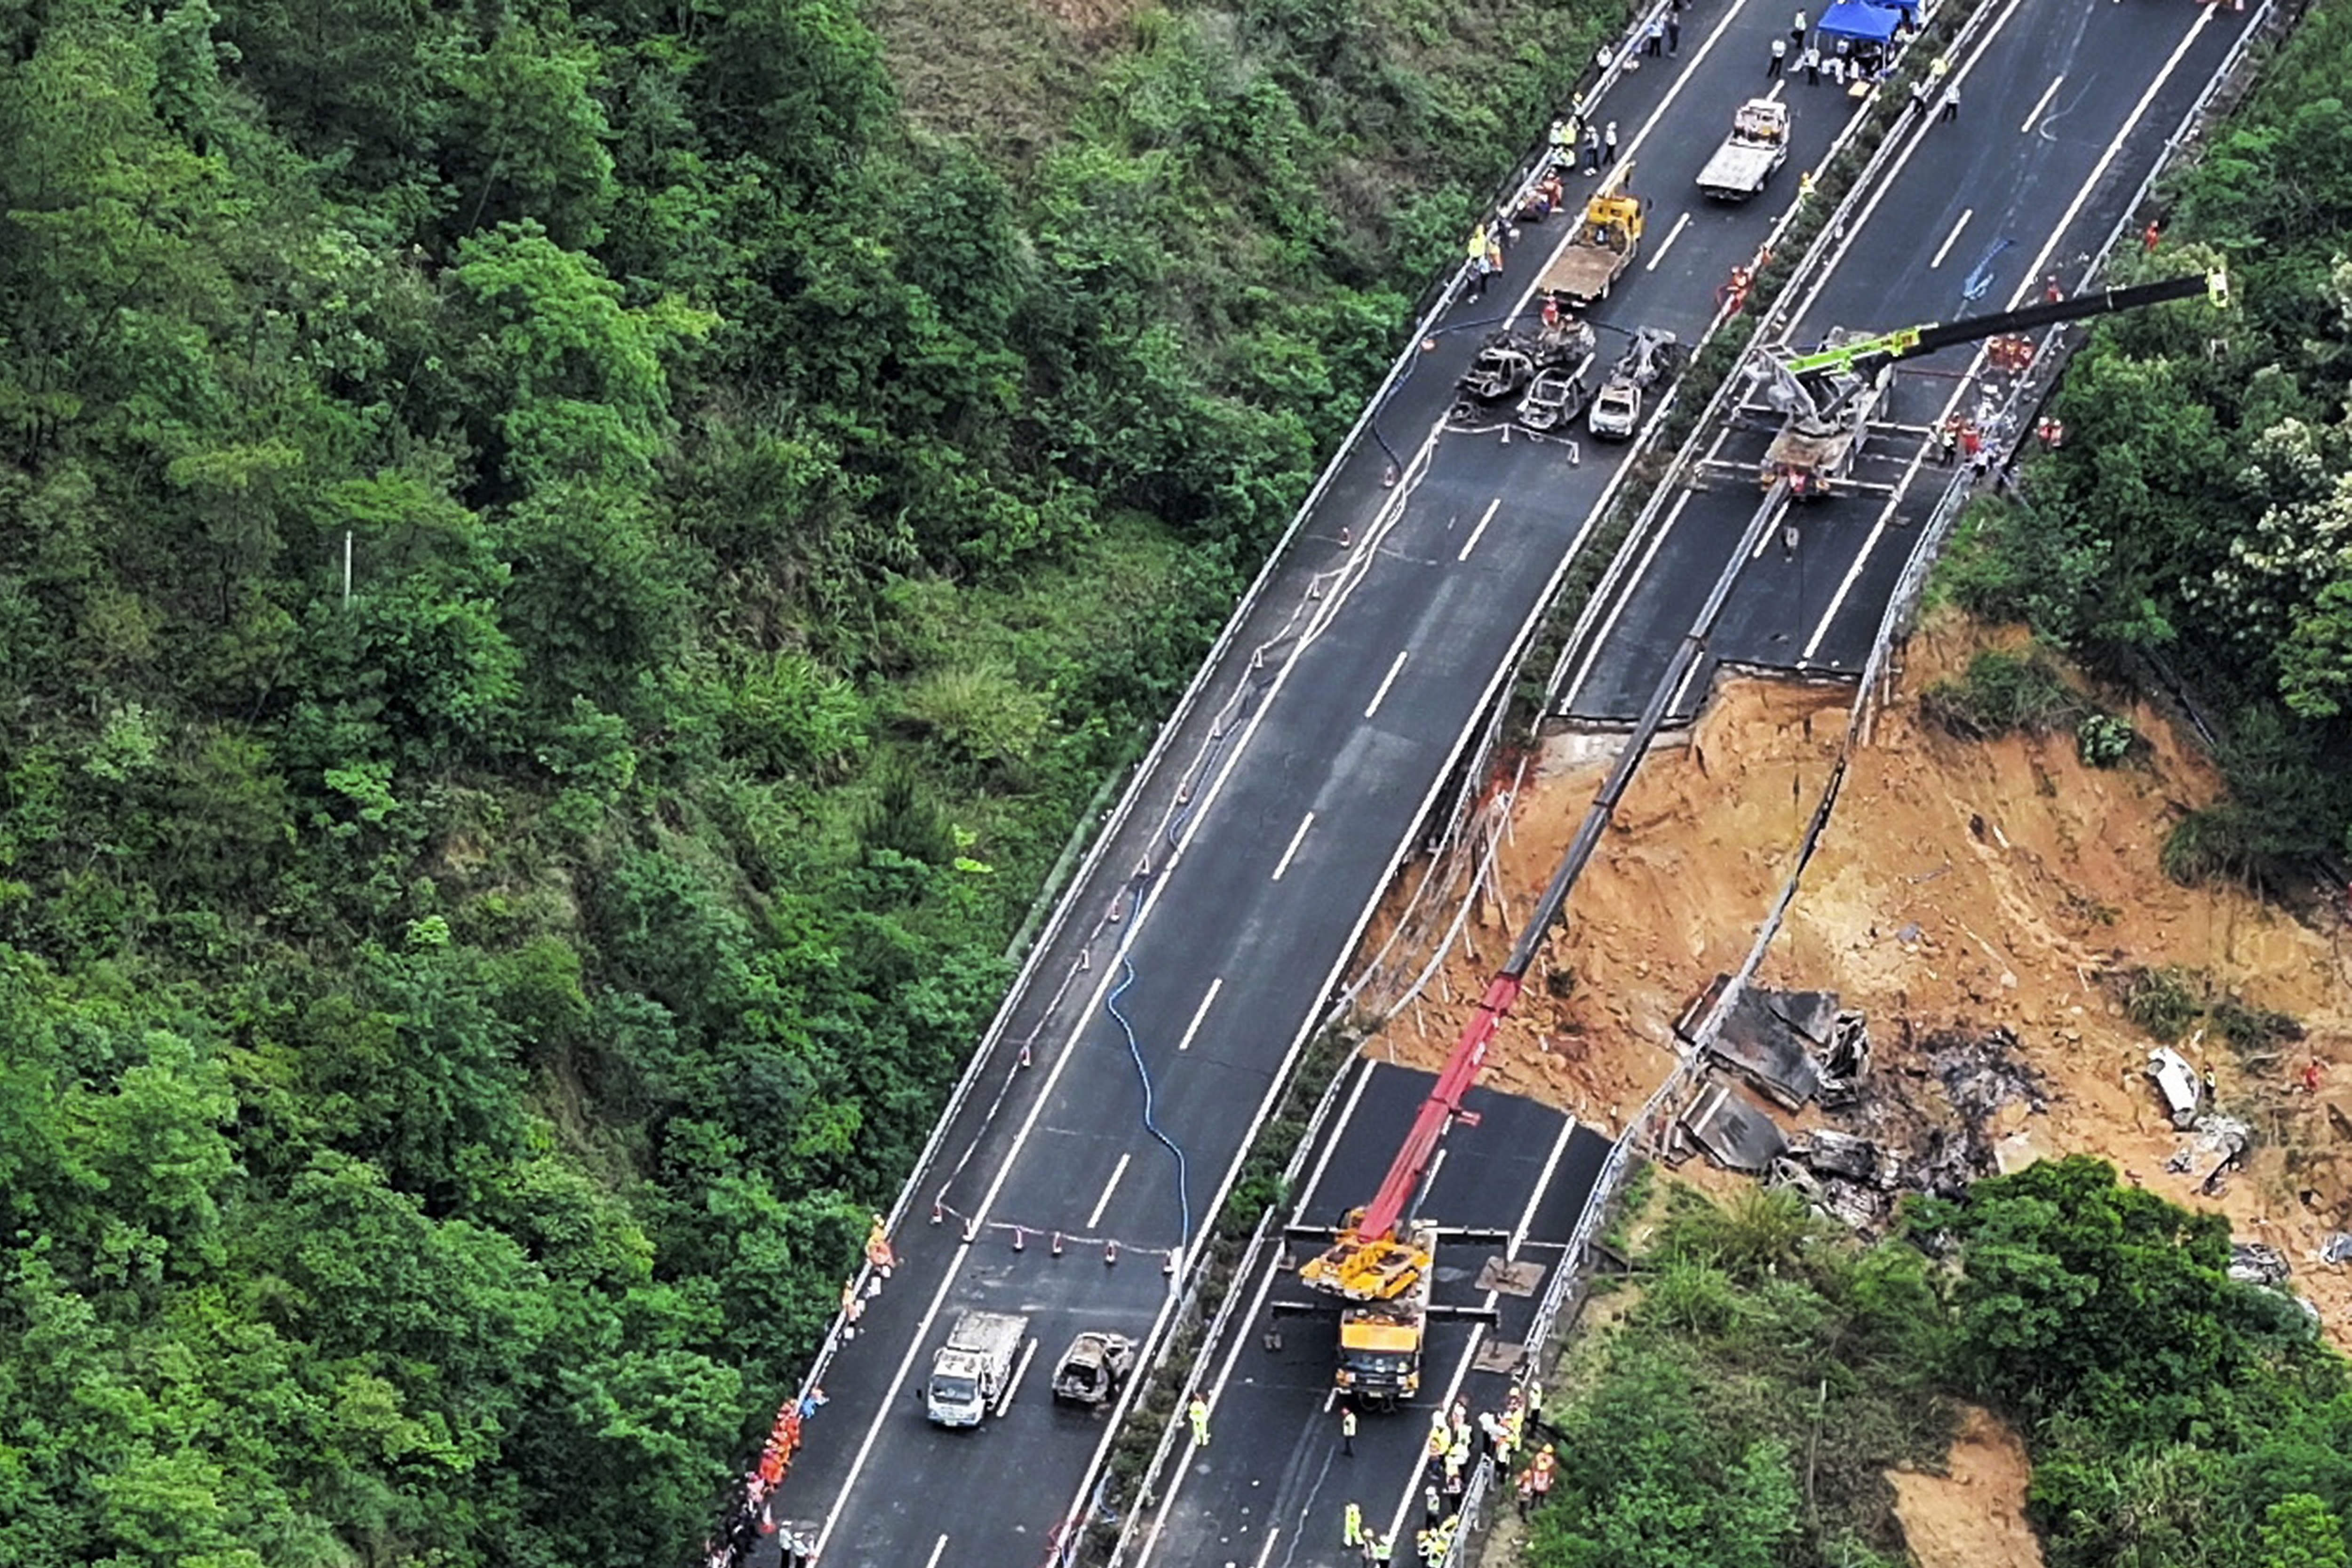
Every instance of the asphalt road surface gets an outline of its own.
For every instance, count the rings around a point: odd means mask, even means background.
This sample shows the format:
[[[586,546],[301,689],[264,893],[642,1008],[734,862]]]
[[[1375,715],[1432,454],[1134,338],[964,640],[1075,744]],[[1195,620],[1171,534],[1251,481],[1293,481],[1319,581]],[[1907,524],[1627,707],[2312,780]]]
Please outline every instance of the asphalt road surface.
[[[1004,1415],[974,1431],[944,1432],[924,1420],[919,1393],[929,1356],[961,1308],[1024,1311],[1045,1363],[1083,1326],[1148,1334],[1172,1297],[1162,1258],[1200,1233],[1294,1048],[1312,1026],[1367,917],[1616,475],[1623,448],[1464,435],[1444,427],[1454,384],[1484,332],[1526,306],[1557,224],[1529,226],[1486,299],[1456,305],[1381,414],[1378,430],[1406,464],[1393,489],[1379,446],[1362,442],[1339,471],[1129,800],[1010,1007],[1009,1023],[922,1173],[892,1278],[824,1377],[829,1402],[813,1420],[775,1510],[819,1536],[826,1563],[1031,1568],[1044,1557],[1107,1438],[1108,1415],[1053,1409],[1033,1365]],[[1795,115],[1795,153],[1772,192],[1743,206],[1699,206],[1687,186],[1740,99],[1763,89],[1767,44],[1786,21],[1779,4],[1742,3],[1686,12],[1681,52],[1625,77],[1595,110],[1618,121],[1634,191],[1694,217],[1677,235],[1654,216],[1649,251],[1597,316],[1622,327],[1652,322],[1694,337],[1713,314],[1715,285],[1756,246],[1851,106],[1827,93]],[[1105,1005],[1132,967],[1118,1003],[1134,1038]],[[1121,1242],[1120,1261],[1105,1264],[1103,1239]]]
[[[1796,311],[1789,341],[1808,347],[1836,325],[1873,331],[2000,310],[2037,299],[2048,273],[2079,283],[2084,257],[2112,230],[2179,121],[2233,44],[2250,14],[2208,5],[2083,4],[2081,0],[2012,0],[1976,57],[1959,67],[1962,106],[1955,122],[1917,117],[1900,131],[1911,151],[1848,237],[1822,283]],[[1671,709],[1678,720],[1695,716],[1721,662],[1836,676],[1858,670],[1916,533],[1949,475],[1920,461],[1927,432],[1966,401],[1980,347],[1964,346],[1903,364],[1881,419],[1912,428],[1866,449],[1856,477],[1897,487],[1894,496],[1852,495],[1795,507],[1796,549],[1769,541],[1734,588],[1709,649]],[[1706,489],[1675,498],[1640,547],[1641,569],[1570,659],[1559,709],[1570,718],[1605,724],[1636,718],[1759,497],[1743,479],[1761,458],[1771,426],[1753,419],[1721,433],[1711,455],[1722,465]]]
[[[1236,1563],[1269,1568],[1347,1563],[1340,1537],[1346,1504],[1358,1502],[1369,1527],[1402,1532],[1397,1563],[1410,1563],[1427,1415],[1460,1394],[1475,1411],[1499,1411],[1509,1383],[1502,1373],[1471,1368],[1478,1338],[1516,1344],[1523,1336],[1610,1148],[1609,1139],[1528,1100],[1475,1089],[1466,1102],[1478,1122],[1454,1131],[1417,1214],[1448,1227],[1510,1233],[1511,1241],[1439,1246],[1433,1298],[1436,1304],[1494,1308],[1500,1321],[1490,1330],[1467,1320],[1434,1321],[1426,1343],[1420,1399],[1392,1414],[1362,1413],[1351,1456],[1343,1450],[1332,1384],[1337,1328],[1330,1310],[1275,1318],[1272,1303],[1313,1300],[1274,1258],[1257,1278],[1234,1281],[1249,1303],[1232,1316],[1223,1342],[1206,1345],[1212,1443],[1189,1449],[1136,1559],[1139,1568]],[[1340,1115],[1311,1153],[1298,1213],[1303,1224],[1335,1224],[1374,1189],[1433,1079],[1432,1076],[1360,1061]],[[1480,1269],[1496,1256],[1537,1265],[1528,1294],[1479,1289]],[[1269,1345],[1265,1331],[1278,1322],[1279,1345]]]

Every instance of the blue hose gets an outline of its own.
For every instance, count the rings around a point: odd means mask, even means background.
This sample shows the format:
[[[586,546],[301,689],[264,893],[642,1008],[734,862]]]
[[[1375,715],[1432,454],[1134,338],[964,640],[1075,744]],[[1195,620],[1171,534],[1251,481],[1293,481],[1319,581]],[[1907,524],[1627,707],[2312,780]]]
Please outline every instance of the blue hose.
[[[1118,956],[1123,970],[1120,980],[1106,997],[1105,1008],[1120,1027],[1143,1090],[1142,1125],[1150,1135],[1171,1153],[1175,1160],[1177,1194],[1180,1208],[1180,1241],[1188,1247],[1193,1228],[1189,1199],[1189,1168],[1186,1152],[1158,1126],[1155,1114],[1155,1088],[1132,1023],[1119,1006],[1120,999],[1137,979],[1137,972],[1123,945]],[[1132,895],[1129,913],[1131,920],[1139,912],[1141,901],[1139,894]]]

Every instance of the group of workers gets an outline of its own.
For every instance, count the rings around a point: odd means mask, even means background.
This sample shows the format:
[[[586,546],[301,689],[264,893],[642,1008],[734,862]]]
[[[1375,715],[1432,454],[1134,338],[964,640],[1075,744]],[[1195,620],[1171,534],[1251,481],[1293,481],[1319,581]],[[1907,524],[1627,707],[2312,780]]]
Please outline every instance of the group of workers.
[[[1617,121],[1589,121],[1585,119],[1580,107],[1551,121],[1547,137],[1548,162],[1547,174],[1553,177],[1576,165],[1580,145],[1582,172],[1589,176],[1615,163],[1621,146]]]
[[[1539,1416],[1541,1392],[1532,1384],[1525,1389],[1513,1388],[1502,1411],[1480,1413],[1474,1420],[1466,1400],[1456,1398],[1449,1407],[1433,1408],[1424,1456],[1423,1513],[1414,1537],[1415,1556],[1425,1568],[1447,1562],[1463,1522],[1462,1508],[1473,1466],[1479,1458],[1492,1459],[1499,1481],[1516,1486],[1519,1516],[1549,1493],[1558,1462],[1549,1443],[1514,1476],[1514,1464],[1525,1443],[1528,1425]],[[1371,1565],[1394,1562],[1394,1538],[1367,1524],[1360,1503],[1349,1500],[1344,1506],[1341,1522],[1342,1543]],[[1343,1450],[1352,1457],[1357,1418],[1352,1408],[1342,1406],[1340,1415]]]
[[[1768,78],[1780,78],[1785,70],[1803,69],[1809,85],[1818,85],[1825,72],[1839,88],[1880,79],[1891,72],[1893,56],[1890,45],[1869,39],[1830,38],[1826,34],[1816,43],[1805,11],[1796,11],[1788,37],[1773,38],[1769,50]],[[1891,45],[1895,47],[1907,41],[1914,27],[1906,12],[1898,25]]]

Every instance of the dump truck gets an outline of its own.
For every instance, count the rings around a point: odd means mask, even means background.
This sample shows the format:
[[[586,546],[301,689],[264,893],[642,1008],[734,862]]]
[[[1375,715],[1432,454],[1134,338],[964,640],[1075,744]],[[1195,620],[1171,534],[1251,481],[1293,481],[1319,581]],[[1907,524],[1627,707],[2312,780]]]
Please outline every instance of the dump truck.
[[[1085,1331],[1078,1333],[1055,1364],[1051,1387],[1055,1400],[1097,1406],[1106,1402],[1123,1384],[1132,1369],[1137,1347],[1136,1341],[1126,1335],[1100,1331]]]
[[[1639,424],[1645,393],[1674,374],[1681,353],[1675,334],[1660,329],[1643,328],[1636,331],[1627,349],[1612,368],[1588,413],[1588,426],[1597,438],[1630,439]]]
[[[1343,1308],[1339,1320],[1336,1389],[1368,1408],[1391,1409],[1413,1397],[1418,1390],[1431,1286],[1431,1270],[1424,1261],[1407,1288],[1394,1297],[1353,1302]],[[1438,1238],[1433,1224],[1413,1226],[1406,1237],[1409,1247],[1424,1260],[1433,1256]]]
[[[1556,252],[1538,280],[1538,289],[1554,297],[1562,306],[1581,309],[1607,297],[1613,284],[1637,258],[1644,226],[1643,205],[1639,198],[1618,188],[1618,182],[1631,172],[1631,163],[1620,165],[1593,195],[1570,237]]]
[[[1700,171],[1696,184],[1705,195],[1721,201],[1744,201],[1759,194],[1788,156],[1789,118],[1787,105],[1769,99],[1751,99],[1736,111],[1731,131]]]
[[[1028,1319],[1023,1315],[969,1310],[960,1313],[946,1342],[935,1352],[927,1394],[927,1412],[931,1422],[947,1426],[977,1426],[991,1408],[1007,1394],[1027,1339]]]

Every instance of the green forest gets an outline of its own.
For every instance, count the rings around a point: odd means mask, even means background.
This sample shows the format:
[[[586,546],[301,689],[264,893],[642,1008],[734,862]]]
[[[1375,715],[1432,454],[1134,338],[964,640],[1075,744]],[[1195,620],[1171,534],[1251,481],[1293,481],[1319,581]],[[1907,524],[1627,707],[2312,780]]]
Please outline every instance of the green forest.
[[[2226,262],[2233,304],[2226,315],[2172,309],[2113,318],[2072,362],[2051,407],[2068,431],[2063,446],[2028,463],[2014,498],[1979,501],[1938,580],[1939,590],[1973,612],[2029,624],[2045,643],[2126,685],[2187,690],[2213,724],[2231,798],[2182,820],[2164,846],[2165,868],[2178,879],[2243,878],[2287,890],[2352,847],[2352,13],[2319,5],[2265,68],[2254,91],[2195,163],[2160,190],[2167,210],[2154,255],[2132,243],[2115,270],[2120,282],[2179,270],[2178,248]]]
[[[2050,1568],[2348,1568],[2352,1549],[2352,1373],[2300,1306],[2278,1291],[2230,1279],[2228,1224],[2119,1182],[2112,1165],[2078,1156],[1977,1183],[1963,1199],[1913,1200],[1895,1237],[1865,1247],[1790,1189],[1751,1190],[1720,1209],[1685,1187],[1671,1188],[1617,1324],[1587,1343],[1546,1405],[1563,1453],[1577,1457],[1532,1520],[1522,1558],[1532,1568],[1898,1568],[1907,1561],[1887,1468],[1941,1464],[1962,1398],[1986,1405],[2024,1432],[2034,1466],[2027,1502]]]
[[[0,0],[0,1562],[226,1568],[662,1564],[689,1552],[815,1345],[874,1207],[888,1204],[1013,967],[1005,956],[1064,846],[1144,742],[1388,360],[1421,292],[1616,13],[1504,0],[1465,16],[1412,0],[1273,0],[1064,20],[1023,0],[862,9],[845,0]]]

